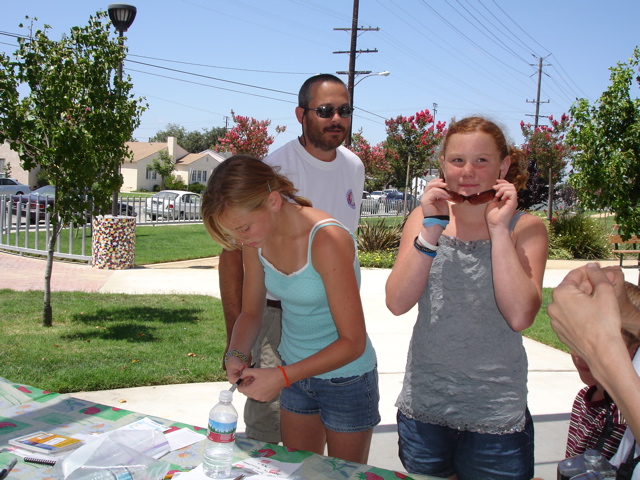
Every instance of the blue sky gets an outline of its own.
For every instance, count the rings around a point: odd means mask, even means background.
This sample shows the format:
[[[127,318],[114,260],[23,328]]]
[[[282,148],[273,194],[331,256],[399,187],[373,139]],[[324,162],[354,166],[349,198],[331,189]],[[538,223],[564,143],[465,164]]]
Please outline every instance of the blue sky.
[[[579,96],[595,101],[609,84],[609,67],[628,59],[639,42],[637,21],[640,17],[640,3],[636,0],[540,0],[533,2],[498,0],[360,0],[358,26],[380,30],[359,33],[358,49],[377,49],[379,53],[363,53],[356,60],[356,70],[377,72],[390,71],[390,76],[357,77],[354,98],[355,107],[354,132],[360,129],[371,144],[385,140],[384,118],[411,114],[437,104],[436,119],[446,121],[472,114],[484,114],[502,123],[516,144],[521,141],[519,121],[534,121],[538,58],[544,56],[541,99],[540,114],[561,116]],[[192,130],[232,124],[229,112],[272,121],[271,132],[275,134],[275,125],[286,125],[288,130],[277,137],[272,149],[296,137],[301,132],[294,115],[297,91],[304,80],[315,73],[348,70],[348,55],[332,53],[349,50],[350,34],[333,28],[351,28],[352,1],[278,0],[132,0],[139,12],[126,37],[130,53],[124,69],[133,78],[135,94],[146,97],[149,107],[135,136],[144,142],[171,121]],[[0,32],[24,33],[18,26],[27,15],[52,26],[50,37],[55,39],[75,25],[86,25],[89,16],[109,4],[91,0],[25,0],[4,3],[0,20]],[[0,50],[14,52],[14,39],[0,34]]]

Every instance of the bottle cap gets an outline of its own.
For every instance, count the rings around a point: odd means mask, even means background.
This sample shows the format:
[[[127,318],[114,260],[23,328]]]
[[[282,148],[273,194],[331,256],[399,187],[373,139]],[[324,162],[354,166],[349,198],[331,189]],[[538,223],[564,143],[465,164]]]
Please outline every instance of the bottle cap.
[[[230,391],[225,389],[225,390],[220,391],[219,398],[220,401],[225,402],[230,402],[232,401],[233,393]]]
[[[598,462],[602,457],[602,455],[599,451],[591,449],[590,450],[586,450],[583,455],[584,457],[584,461],[589,464],[594,464]]]

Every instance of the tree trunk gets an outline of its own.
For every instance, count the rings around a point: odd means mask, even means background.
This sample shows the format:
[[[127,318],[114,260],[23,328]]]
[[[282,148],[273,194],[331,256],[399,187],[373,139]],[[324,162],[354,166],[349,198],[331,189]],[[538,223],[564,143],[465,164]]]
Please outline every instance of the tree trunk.
[[[44,296],[43,305],[42,324],[43,328],[52,326],[51,286],[51,281],[53,262],[53,255],[57,238],[61,228],[59,218],[55,218],[51,236],[48,240],[47,251],[47,259],[45,271],[44,286]]]

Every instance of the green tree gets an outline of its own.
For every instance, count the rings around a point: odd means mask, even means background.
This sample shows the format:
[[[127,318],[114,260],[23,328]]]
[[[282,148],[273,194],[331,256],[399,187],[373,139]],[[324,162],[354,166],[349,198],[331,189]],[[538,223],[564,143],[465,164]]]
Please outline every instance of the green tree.
[[[44,288],[43,327],[52,325],[51,291],[50,286],[55,245],[62,225],[84,223],[88,211],[106,211],[111,203],[113,193],[122,186],[122,176],[117,173],[122,162],[131,155],[125,144],[139,124],[144,107],[141,99],[134,99],[131,94],[132,84],[128,76],[120,80],[117,74],[118,65],[125,59],[126,50],[111,33],[107,13],[101,11],[90,17],[87,27],[74,27],[57,42],[47,37],[48,26],[24,38],[18,39],[18,47],[12,57],[0,53],[0,86],[4,87],[0,102],[0,142],[8,140],[12,148],[20,154],[22,167],[27,170],[40,166],[46,177],[56,188],[56,198],[51,213],[52,234],[49,239]]]
[[[611,209],[614,213],[622,235],[626,237],[640,232],[640,101],[637,95],[637,87],[640,83],[640,77],[637,72],[640,61],[640,49],[636,47],[632,57],[626,62],[620,62],[615,66],[610,68],[610,86],[592,106],[587,99],[580,99],[570,108],[574,123],[568,137],[578,149],[573,161],[574,172],[570,175],[569,182],[574,187],[583,206],[588,209]],[[635,83],[636,94],[632,95],[631,90]]]
[[[161,178],[162,189],[165,189],[166,179],[170,177],[175,168],[175,163],[173,159],[166,149],[159,152],[159,158],[153,158],[152,162],[151,169],[159,174]]]
[[[445,126],[445,122],[439,122],[434,126],[434,119],[427,108],[409,117],[400,116],[390,119],[385,122],[387,130],[387,139],[385,143],[387,151],[387,157],[392,170],[391,182],[399,188],[406,187],[407,180],[422,174],[430,168],[437,168],[437,165],[432,165],[435,160],[435,153],[443,137]]]
[[[166,142],[168,137],[175,137],[179,146],[192,153],[198,153],[208,149],[212,149],[217,143],[219,138],[224,137],[226,130],[222,127],[213,127],[207,131],[207,129],[188,131],[182,126],[170,122],[165,129],[157,132],[155,136],[149,139],[150,142]]]

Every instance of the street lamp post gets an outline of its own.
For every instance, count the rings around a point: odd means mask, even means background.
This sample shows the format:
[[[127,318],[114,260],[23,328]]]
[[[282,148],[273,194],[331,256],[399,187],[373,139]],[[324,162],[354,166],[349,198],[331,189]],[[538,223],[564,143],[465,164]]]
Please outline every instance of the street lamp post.
[[[349,89],[350,101],[350,105],[353,111],[354,101],[354,89],[356,85],[366,78],[374,76],[389,76],[391,71],[386,71],[375,73],[370,72],[372,71],[358,71],[356,72],[352,72],[356,75],[365,75],[354,83],[352,88]],[[346,138],[345,146],[350,147],[351,143],[353,124],[353,117],[352,117]],[[342,74],[349,75],[349,72],[345,71],[338,71],[337,74]]]
[[[135,6],[127,4],[110,4],[108,7],[108,11],[110,19],[115,28],[119,33],[119,42],[122,47],[124,44],[123,34],[127,31],[135,19],[137,11]],[[112,212],[113,217],[118,216],[119,212],[118,203],[118,196],[119,192],[117,188],[113,193]],[[117,74],[119,83],[122,83],[123,71],[123,62],[120,61]],[[116,175],[119,174],[119,166],[116,170]],[[118,95],[120,94],[120,90],[118,88]]]

